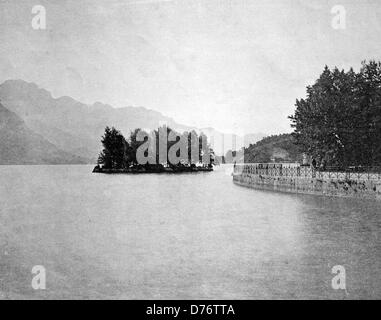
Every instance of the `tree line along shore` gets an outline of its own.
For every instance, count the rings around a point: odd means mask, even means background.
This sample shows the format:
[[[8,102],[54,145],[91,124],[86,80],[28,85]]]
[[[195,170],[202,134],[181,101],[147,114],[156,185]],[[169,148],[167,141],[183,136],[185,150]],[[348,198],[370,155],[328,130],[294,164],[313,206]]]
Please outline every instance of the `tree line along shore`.
[[[357,73],[351,68],[347,71],[325,67],[318,79],[311,85],[306,88],[306,98],[296,100],[294,115],[289,116],[293,133],[269,136],[254,144],[236,151],[229,150],[220,160],[227,163],[235,161],[249,163],[284,162],[303,162],[303,156],[307,156],[308,162],[319,168],[333,168],[344,170],[351,168],[369,168],[369,170],[379,170],[381,165],[381,63],[374,61],[363,61],[360,69]]]

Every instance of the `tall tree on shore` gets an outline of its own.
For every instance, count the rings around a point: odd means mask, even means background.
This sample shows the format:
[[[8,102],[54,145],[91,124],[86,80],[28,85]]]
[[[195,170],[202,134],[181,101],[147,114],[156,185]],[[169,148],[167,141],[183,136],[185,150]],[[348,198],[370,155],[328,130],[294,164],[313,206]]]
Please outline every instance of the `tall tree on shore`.
[[[361,138],[356,147],[358,151],[361,161],[370,164],[376,164],[381,165],[381,63],[379,62],[371,61],[368,63],[363,62],[357,81],[357,88],[356,102],[357,114],[356,119],[358,126],[358,131],[357,133]]]
[[[331,71],[327,66],[314,85],[307,87],[307,97],[296,101],[296,109],[295,114],[289,117],[295,130],[293,134],[302,151],[319,160],[325,159],[329,165],[338,165],[342,166],[353,165],[380,165],[381,152],[380,148],[381,140],[381,105],[380,101],[381,85],[381,69],[380,64],[373,61],[367,63],[363,61],[361,71],[357,74],[351,69],[347,72],[341,71],[336,68]]]

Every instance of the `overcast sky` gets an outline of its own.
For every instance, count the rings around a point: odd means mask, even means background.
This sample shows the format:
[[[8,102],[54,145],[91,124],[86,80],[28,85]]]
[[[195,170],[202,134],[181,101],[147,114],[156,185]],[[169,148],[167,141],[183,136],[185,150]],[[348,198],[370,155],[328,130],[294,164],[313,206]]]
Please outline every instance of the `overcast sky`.
[[[290,131],[287,116],[293,113],[295,100],[305,95],[305,87],[316,79],[326,65],[358,69],[362,59],[381,59],[381,0],[363,1],[281,0],[277,1],[235,0],[154,1],[146,0],[98,0],[84,1],[0,0],[0,80],[19,79],[34,82],[52,92],[55,97],[67,95],[86,103],[100,101],[117,107],[130,106],[142,106],[159,111],[182,123],[199,127],[211,126],[222,131],[242,133],[256,132],[273,133]],[[47,13],[47,30],[32,30],[32,7],[37,4],[45,5]],[[331,8],[338,3],[346,8],[346,30],[337,30],[332,27]]]

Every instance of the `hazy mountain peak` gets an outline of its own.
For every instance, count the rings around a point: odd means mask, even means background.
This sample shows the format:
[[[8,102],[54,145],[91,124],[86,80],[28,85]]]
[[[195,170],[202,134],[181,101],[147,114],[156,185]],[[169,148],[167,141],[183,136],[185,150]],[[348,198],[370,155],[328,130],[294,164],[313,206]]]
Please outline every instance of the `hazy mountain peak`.
[[[87,161],[80,157],[70,154],[59,149],[40,135],[37,134],[28,128],[24,122],[15,113],[10,111],[0,103],[0,164],[59,164],[84,163]]]
[[[41,88],[36,84],[32,82],[28,82],[20,79],[11,79],[4,81],[1,85],[4,91],[9,90],[16,90],[21,94],[32,94],[34,95],[39,94],[40,96],[44,96],[49,98],[53,98],[50,92],[42,88]]]
[[[91,109],[98,110],[109,110],[114,108],[111,105],[107,104],[97,101],[98,102],[93,103],[91,107],[93,108]]]
[[[58,101],[58,102],[66,104],[74,104],[79,103],[79,102],[75,100],[71,97],[67,96],[62,96],[58,98],[55,99]]]

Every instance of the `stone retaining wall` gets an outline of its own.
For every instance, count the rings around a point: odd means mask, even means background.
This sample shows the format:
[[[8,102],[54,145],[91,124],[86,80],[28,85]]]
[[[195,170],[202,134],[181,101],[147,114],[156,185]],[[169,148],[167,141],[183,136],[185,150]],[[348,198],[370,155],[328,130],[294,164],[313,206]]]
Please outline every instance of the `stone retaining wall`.
[[[352,179],[349,180],[333,178],[329,179],[325,178],[315,178],[298,176],[294,177],[274,176],[243,172],[241,173],[233,173],[233,179],[234,183],[247,187],[264,190],[281,191],[286,192],[332,196],[371,198],[381,200],[381,180],[379,179],[370,180],[358,179],[360,180]]]

